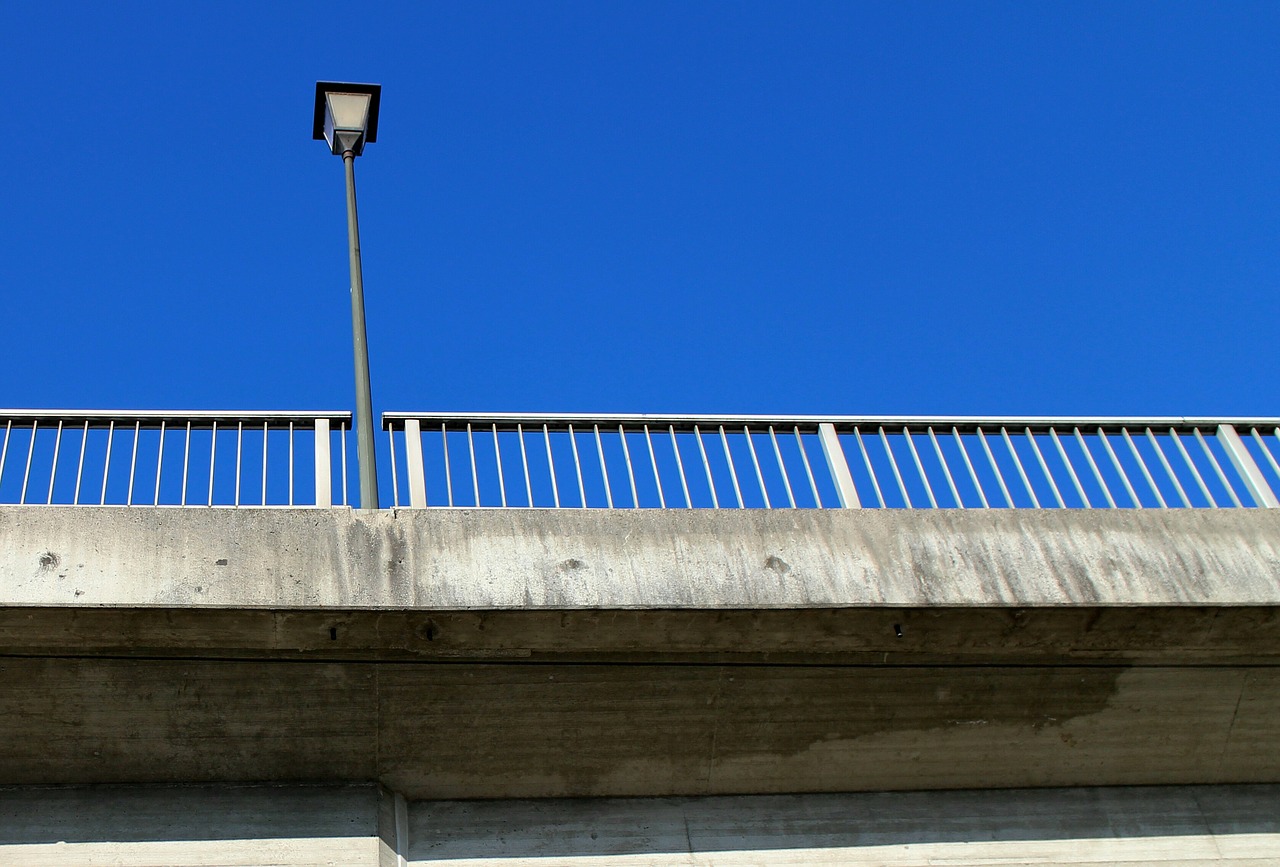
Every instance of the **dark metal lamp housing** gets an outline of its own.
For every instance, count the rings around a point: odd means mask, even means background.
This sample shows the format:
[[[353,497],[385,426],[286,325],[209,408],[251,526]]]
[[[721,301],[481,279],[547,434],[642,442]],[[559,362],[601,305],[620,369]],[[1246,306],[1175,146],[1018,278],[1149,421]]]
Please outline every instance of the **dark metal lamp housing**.
[[[333,154],[341,155],[348,151],[357,156],[362,153],[364,145],[376,141],[381,86],[377,84],[326,82],[316,83],[316,91],[313,130],[313,139],[327,141]]]

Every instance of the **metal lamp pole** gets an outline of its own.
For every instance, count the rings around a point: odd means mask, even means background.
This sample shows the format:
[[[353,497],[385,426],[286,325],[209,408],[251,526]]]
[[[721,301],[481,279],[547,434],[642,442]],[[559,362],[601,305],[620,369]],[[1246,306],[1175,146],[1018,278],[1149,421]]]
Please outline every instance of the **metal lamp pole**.
[[[317,82],[313,138],[326,140],[333,154],[342,156],[345,173],[356,400],[357,455],[359,472],[360,509],[378,509],[378,493],[373,419],[354,168],[355,157],[361,154],[365,143],[375,141],[380,97],[380,85],[326,82]]]
[[[358,220],[356,198],[354,167],[355,153],[348,148],[342,154],[345,170],[347,216],[349,243],[350,283],[352,315],[356,401],[357,454],[359,471],[360,508],[374,509],[378,507],[377,481],[371,393]]]

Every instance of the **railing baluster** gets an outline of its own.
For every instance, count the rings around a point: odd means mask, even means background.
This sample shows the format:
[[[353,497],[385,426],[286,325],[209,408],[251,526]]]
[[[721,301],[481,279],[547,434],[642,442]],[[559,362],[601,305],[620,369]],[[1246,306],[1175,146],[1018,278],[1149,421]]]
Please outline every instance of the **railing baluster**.
[[[788,500],[789,508],[796,509],[796,504],[789,476],[776,437],[775,429],[773,425],[769,425],[768,429],[776,460],[780,469],[784,484],[784,489]]]
[[[19,504],[25,504],[27,491],[38,428],[38,420],[33,419],[31,435],[19,500]],[[105,489],[105,478],[104,480],[104,491]]]
[[[131,454],[128,488],[126,501],[126,505],[132,505],[137,461],[137,456],[138,444],[141,428],[141,420],[136,420],[135,424]]]
[[[649,425],[645,423],[644,431],[656,487],[658,494],[660,504],[660,508],[666,509],[665,495],[663,491],[659,473],[658,466],[650,432]]]
[[[935,434],[933,426],[929,425],[927,429],[928,435],[933,446],[937,458],[942,469],[950,491],[957,508],[964,509],[965,506],[960,496],[947,462]]]
[[[507,502],[503,469],[500,448],[497,423],[492,424],[492,430],[495,453],[495,462],[500,491],[500,501],[502,507],[507,507]]]
[[[1056,448],[1059,456],[1067,471],[1083,507],[1088,509],[1091,505],[1085,493],[1079,478],[1069,457],[1057,433],[1056,429],[1051,427],[1049,431],[1050,437]]]
[[[58,419],[58,432],[54,436],[54,461],[49,468],[49,492],[45,497],[45,505],[50,506],[54,500],[54,479],[58,478],[58,453],[63,443],[63,420]],[[137,452],[137,446],[134,446],[134,456]]]
[[[1161,508],[1168,508],[1167,504],[1147,467],[1146,462],[1138,451],[1131,437],[1127,428],[1122,428],[1121,433],[1123,438],[1129,447],[1147,483],[1153,492]]]
[[[80,496],[81,485],[83,476],[83,468],[88,436],[89,426],[89,421],[86,420],[83,427],[81,444],[77,468],[75,490],[73,496],[73,505],[78,505]],[[0,473],[2,473],[3,467],[3,457],[0,457]],[[5,448],[7,449],[7,429]],[[158,468],[160,464],[158,460],[157,464]]]
[[[1170,427],[1170,436],[1177,446],[1181,456],[1188,467],[1199,489],[1209,506],[1215,509],[1219,508],[1194,462],[1182,441],[1181,435],[1177,433],[1175,428]]]
[[[1197,427],[1194,432],[1196,438],[1214,471],[1227,493],[1234,506],[1238,508],[1242,507],[1242,503],[1234,490],[1215,455],[1214,455]]]
[[[598,423],[593,426],[600,467],[606,494],[607,508],[613,509],[614,505],[602,441]]]
[[[677,465],[677,472],[680,478],[683,493],[685,501],[686,508],[693,508],[682,459],[680,453],[676,436],[673,426],[669,426],[669,430],[673,451]]]
[[[1144,508],[1116,454],[1102,427],[1098,427],[1099,439],[1103,444],[1130,498],[1134,508]]]
[[[1065,508],[1065,502],[1058,488],[1051,472],[1034,436],[1028,426],[1025,432],[1027,438],[1030,442],[1038,463],[1043,473],[1049,484],[1052,493],[1059,508]]]
[[[111,458],[112,447],[115,424],[114,420],[109,423],[105,454],[104,467],[100,496],[100,501],[99,505],[105,505],[107,487]],[[189,433],[189,422],[188,424],[188,435]]]
[[[719,431],[726,460],[728,465],[733,486],[739,509],[745,508],[745,503],[741,491],[736,471],[730,450],[724,425],[719,425]]]
[[[822,505],[817,486],[815,477],[811,466],[798,425],[794,425],[793,429],[795,437],[810,488],[811,493],[813,497],[815,508],[821,508]]]
[[[855,440],[871,481],[880,508],[887,508],[887,503],[883,495],[879,481],[869,456],[869,452],[861,436],[860,428],[854,427]],[[835,435],[834,428],[832,425],[830,437],[835,446],[834,453],[839,455],[843,462],[844,454]],[[856,489],[853,485],[852,478],[849,474],[847,461],[844,465],[844,472],[848,477],[849,487],[856,496]],[[824,429],[820,425],[820,438]],[[825,442],[823,448],[826,453]]]
[[[442,422],[441,427],[443,457],[446,477],[447,502],[450,507],[454,506],[454,501],[449,454],[448,435],[447,427],[446,423]]]
[[[633,500],[633,508],[640,508],[635,474],[629,449],[629,445],[623,424],[619,424],[619,435],[622,442],[630,489]]]
[[[568,433],[571,446],[574,465],[580,496],[580,508],[587,509],[587,502],[583,475],[577,442],[572,423],[568,424]]]
[[[548,425],[543,424],[544,436],[549,466],[550,478],[552,487],[554,503],[556,508],[561,508],[560,499],[558,489]]]
[[[212,424],[211,437],[209,478],[207,506],[211,508],[213,504],[214,488],[214,475],[216,455],[217,437],[217,422],[215,419]],[[292,506],[292,476],[291,479],[291,496],[290,503]],[[292,440],[291,442],[291,467],[292,465]],[[291,424],[291,441],[292,439],[292,422]]]
[[[984,509],[989,509],[990,505],[984,491],[969,454],[957,426],[952,426],[952,432],[953,436],[964,462],[969,475]]]
[[[523,424],[517,424],[517,433],[520,445],[521,459],[525,483],[526,483],[527,507],[533,508],[534,504],[530,471],[523,428]]]
[[[0,482],[2,482],[7,459],[7,455],[12,427],[12,419],[8,419],[6,423],[3,445],[0,449]]]
[[[236,455],[234,494],[234,506],[239,507],[241,503],[243,434],[243,420],[239,420],[237,424]],[[326,432],[325,443],[325,452],[327,456],[329,444]],[[319,440],[319,427],[322,421],[317,419],[317,440]],[[328,420],[323,420],[324,428],[327,433],[328,427]]]
[[[897,465],[896,458],[892,450],[884,426],[879,426],[879,436],[889,462],[893,474],[899,490],[904,502],[904,507],[913,510],[914,506],[908,494],[901,474]]]
[[[754,469],[766,508],[773,508],[772,503],[766,488],[757,454],[751,432],[748,426],[744,426],[744,434],[746,438]]]
[[[1224,449],[1257,506],[1263,508],[1279,508],[1280,503],[1251,455],[1233,426],[1228,424],[1223,424],[1218,427],[1217,436]]]
[[[314,422],[314,470],[315,506],[328,508],[332,506],[332,490],[330,444],[330,427],[328,418],[317,418]],[[237,439],[237,476],[236,503],[238,506],[239,496],[239,443]]]
[[[977,435],[986,455],[1004,499],[1007,508],[1014,508],[1015,504],[1004,480],[1002,471],[998,465],[982,428],[978,426]]]
[[[713,508],[720,508],[720,506],[705,446],[700,433],[699,427],[695,423],[694,430],[694,435],[698,445],[701,458],[706,476],[708,486],[712,500]]]
[[[909,428],[904,426],[903,433],[915,466],[926,491],[927,498],[931,508],[937,508],[937,503],[930,483],[927,474],[924,469]]]
[[[481,506],[478,479],[477,459],[476,461],[472,424],[468,422],[466,430],[471,473],[473,484],[474,506],[477,507]]]
[[[421,436],[421,428],[419,419],[406,419],[404,423],[404,437],[410,504],[411,508],[425,508],[427,504],[425,482],[425,472]]]
[[[399,498],[398,470],[397,466],[394,431],[388,427],[388,446],[391,469],[392,485],[392,507],[397,509],[400,505]],[[290,477],[290,491],[291,495],[290,504],[292,504],[292,471]],[[290,463],[292,468],[292,449],[290,455]],[[361,508],[368,508],[362,501]]]
[[[849,468],[846,456],[840,443],[838,433],[832,423],[820,423],[818,430],[819,442],[825,458],[830,476],[835,486],[838,501],[841,508],[855,509],[861,507],[860,499]],[[880,497],[879,488],[872,473],[873,484],[876,484],[876,495]],[[880,502],[884,505],[882,496]],[[861,449],[860,435],[859,444]]]
[[[1149,426],[1146,430],[1146,436],[1151,446],[1155,451],[1166,473],[1171,480],[1179,496],[1184,507],[1191,507],[1191,502],[1168,460],[1163,450],[1159,445],[1152,429]]]
[[[1041,504],[1031,484],[1020,459],[1008,434],[1007,428],[1003,426],[1000,429],[1002,438],[1014,463],[1022,482],[1032,501],[1035,508],[1042,508]]]
[[[1116,504],[1105,480],[1093,456],[1078,426],[1073,429],[1074,435],[1080,448],[1084,454],[1093,474],[1099,485],[1109,508],[1116,509]]]

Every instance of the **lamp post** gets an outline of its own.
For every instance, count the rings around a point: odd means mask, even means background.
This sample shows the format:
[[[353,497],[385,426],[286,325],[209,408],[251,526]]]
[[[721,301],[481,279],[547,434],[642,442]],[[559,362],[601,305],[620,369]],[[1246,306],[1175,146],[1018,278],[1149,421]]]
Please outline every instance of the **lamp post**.
[[[355,366],[357,448],[360,490],[360,508],[378,509],[378,501],[371,394],[354,171],[354,159],[362,153],[365,144],[376,141],[381,85],[317,81],[313,130],[313,139],[326,141],[334,155],[342,155],[345,171],[353,335]]]

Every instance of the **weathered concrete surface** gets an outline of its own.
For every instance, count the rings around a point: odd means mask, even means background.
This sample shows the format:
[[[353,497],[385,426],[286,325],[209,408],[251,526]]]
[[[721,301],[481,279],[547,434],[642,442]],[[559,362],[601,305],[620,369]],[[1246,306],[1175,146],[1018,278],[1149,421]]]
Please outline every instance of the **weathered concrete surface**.
[[[395,837],[387,833],[384,802],[390,796],[369,784],[345,786],[200,786],[13,788],[0,789],[0,864],[30,867],[264,867],[395,867]]]
[[[270,786],[0,788],[0,863],[25,867],[364,867],[589,867],[873,864],[923,867],[927,865],[1090,864],[1267,865],[1280,862],[1280,786],[1099,788],[707,798],[409,802],[371,786]]]
[[[702,609],[818,608],[851,606],[1280,605],[1280,515],[1264,510],[1072,511],[1064,510],[773,511],[403,510],[371,514],[347,510],[123,509],[0,507],[0,605],[310,608],[411,608],[436,610],[697,608]]]
[[[891,865],[905,867],[1030,864],[1057,865],[1103,864],[1272,865],[1280,862],[1280,788],[1260,787],[1097,789],[636,800],[411,803],[409,811],[409,865],[415,867],[534,867],[551,863],[568,867],[663,865],[722,867],[744,865]]]
[[[1280,515],[1254,510],[1207,512],[685,512],[409,511],[371,515],[339,511],[5,508],[0,517],[0,784],[375,780],[415,798],[697,795],[1035,786],[1280,782]]]

